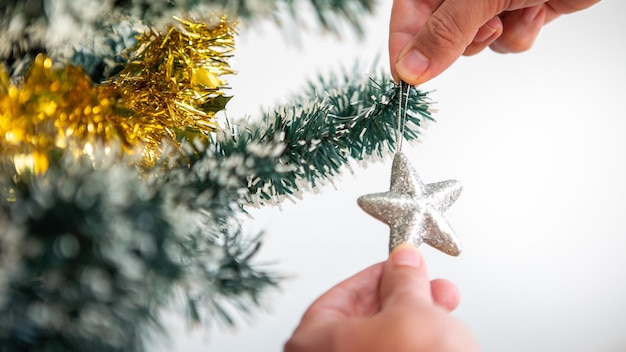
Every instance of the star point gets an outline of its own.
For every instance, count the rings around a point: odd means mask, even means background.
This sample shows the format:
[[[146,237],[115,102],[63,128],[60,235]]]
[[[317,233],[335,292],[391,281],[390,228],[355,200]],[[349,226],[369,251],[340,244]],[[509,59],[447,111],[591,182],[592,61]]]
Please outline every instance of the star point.
[[[357,200],[358,205],[367,213],[390,226],[390,250],[402,243],[409,243],[417,247],[423,243],[427,243],[431,246],[452,256],[458,256],[461,251],[461,246],[451,227],[442,214],[457,200],[460,195],[462,188],[458,181],[451,180],[428,184],[424,184],[404,153],[397,152],[393,160],[390,190],[386,192],[364,195]]]

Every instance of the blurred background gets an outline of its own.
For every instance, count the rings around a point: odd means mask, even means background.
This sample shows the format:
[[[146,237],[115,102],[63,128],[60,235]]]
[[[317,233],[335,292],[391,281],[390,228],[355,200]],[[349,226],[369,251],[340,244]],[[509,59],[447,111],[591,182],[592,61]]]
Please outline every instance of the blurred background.
[[[626,1],[608,0],[582,12],[565,16],[544,27],[532,50],[521,54],[502,55],[488,52],[460,59],[451,69],[419,88],[429,90],[439,112],[419,143],[404,148],[425,183],[457,178],[464,184],[463,194],[446,214],[465,248],[461,256],[455,259],[426,246],[422,248],[433,278],[444,277],[456,283],[462,294],[461,306],[453,313],[473,330],[485,351],[626,351],[626,107],[626,20]],[[265,307],[250,318],[241,320],[236,329],[191,327],[181,318],[168,315],[171,342],[160,347],[164,351],[280,351],[306,309],[323,292],[347,277],[387,257],[388,227],[362,212],[355,202],[360,195],[388,190],[391,164],[390,156],[385,161],[354,166],[332,185],[305,194],[301,201],[251,211],[253,218],[244,222],[247,234],[266,233],[259,260],[287,277],[279,291],[267,297]],[[250,116],[286,101],[303,87],[307,79],[362,61],[371,64],[378,55],[380,68],[388,71],[387,34],[391,1],[381,1],[374,17],[366,19],[366,34],[361,40],[348,28],[341,39],[315,30],[280,31],[271,24],[241,29],[234,65],[239,74],[229,79],[234,95],[227,112],[230,119]]]

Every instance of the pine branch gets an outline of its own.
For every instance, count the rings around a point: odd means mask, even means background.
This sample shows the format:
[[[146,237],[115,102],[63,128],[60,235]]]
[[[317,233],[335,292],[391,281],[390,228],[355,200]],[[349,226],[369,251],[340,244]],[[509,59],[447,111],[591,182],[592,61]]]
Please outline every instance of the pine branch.
[[[195,169],[204,169],[207,174],[221,172],[209,167],[200,168],[196,165],[210,163],[225,164],[227,160],[240,160],[236,170],[223,177],[247,187],[246,199],[248,203],[259,204],[276,201],[281,197],[298,195],[303,188],[314,187],[337,175],[343,167],[347,166],[349,159],[361,160],[372,155],[381,157],[386,150],[393,150],[396,141],[398,97],[396,85],[382,74],[375,79],[352,79],[359,74],[352,72],[345,72],[315,84],[311,83],[309,89],[292,105],[278,108],[272,114],[266,114],[259,123],[243,124],[222,135],[202,153],[189,156]],[[432,120],[428,106],[428,100],[425,93],[413,88],[410,92],[404,137],[410,141],[418,138],[419,128],[424,120]],[[209,183],[200,181],[192,185],[192,193],[215,188]]]

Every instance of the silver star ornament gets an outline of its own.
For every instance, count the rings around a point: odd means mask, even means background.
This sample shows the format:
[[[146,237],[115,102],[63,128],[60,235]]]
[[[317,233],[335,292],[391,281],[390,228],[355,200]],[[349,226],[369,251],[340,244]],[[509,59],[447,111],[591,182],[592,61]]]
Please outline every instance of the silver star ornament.
[[[359,206],[367,213],[390,226],[390,238],[389,247],[390,251],[400,243],[408,243],[418,247],[424,242],[433,247],[452,256],[458,256],[462,250],[458,240],[443,214],[458,198],[463,188],[458,181],[451,180],[428,184],[423,184],[414,168],[405,154],[398,152],[395,156],[392,165],[391,184],[389,192],[364,195],[358,199]]]

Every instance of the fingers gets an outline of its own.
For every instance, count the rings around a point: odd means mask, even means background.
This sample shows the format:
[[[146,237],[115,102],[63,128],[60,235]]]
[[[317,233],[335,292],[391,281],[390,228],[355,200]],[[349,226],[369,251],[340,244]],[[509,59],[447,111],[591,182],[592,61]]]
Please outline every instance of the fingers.
[[[464,55],[473,55],[481,51],[493,43],[502,34],[503,28],[502,22],[499,16],[495,16],[479,29],[471,44],[464,50]]]
[[[457,308],[460,302],[460,294],[456,286],[451,282],[447,280],[443,279],[437,279],[431,281],[431,292],[434,303],[448,312],[450,312]]]
[[[393,78],[397,81],[401,79],[412,85],[421,84],[440,74],[463,54],[468,55],[476,54],[488,46],[496,52],[518,52],[527,50],[532,46],[543,25],[562,14],[580,11],[601,0],[527,0],[509,1],[426,0],[395,0],[392,8],[389,41],[389,56]],[[501,18],[497,17],[505,11],[509,11]]]
[[[392,23],[403,17],[402,24],[392,28],[396,29],[394,42],[407,42],[407,34],[413,34],[413,39],[397,54],[390,52],[390,59],[398,58],[394,65],[392,61],[392,72],[408,83],[416,85],[431,79],[445,70],[464,53],[468,55],[474,54],[495,43],[507,30],[507,25],[496,16],[505,11],[537,7],[535,14],[529,13],[525,16],[531,19],[521,26],[512,26],[512,19],[509,23],[509,35],[499,44],[502,51],[521,51],[531,45],[546,17],[545,0],[489,1],[444,0],[436,8],[430,8],[432,11],[425,23],[421,17],[411,28],[408,18],[412,10],[425,7],[424,1],[414,0],[396,0],[396,2],[414,4],[402,6],[399,11],[392,11]],[[392,40],[390,36],[390,49],[399,50],[391,44]],[[572,2],[586,2],[583,0],[568,0]],[[541,12],[541,18],[537,18],[537,12]],[[551,11],[549,19],[554,17]]]
[[[380,263],[373,265],[336,285],[321,296],[309,307],[303,316],[300,324],[325,323],[355,317],[369,317],[378,312],[386,298],[408,296],[410,300],[414,295],[418,295],[420,300],[427,302],[434,303],[448,311],[454,310],[459,304],[459,292],[455,285],[448,280],[440,279],[429,281],[425,265],[418,250],[409,245],[401,245],[393,251],[387,263]]]
[[[405,306],[410,302],[433,303],[449,312],[455,309],[459,305],[460,299],[459,291],[453,283],[444,279],[440,279],[429,281],[427,270],[420,252],[412,246],[403,244],[395,248],[392,252],[382,274],[380,290],[380,298],[384,309],[394,305]]]
[[[512,53],[525,51],[531,48],[536,38],[544,24],[546,19],[546,8],[544,4],[529,7],[519,10],[504,13],[501,17],[502,18],[503,30],[501,36],[490,45],[491,50],[502,53],[512,52]]]
[[[391,253],[389,259],[385,264],[380,286],[380,297],[383,310],[396,306],[406,306],[415,303],[425,303],[432,304],[433,300],[426,266],[420,253],[417,249],[410,245],[406,244],[401,244],[394,249]]]
[[[389,42],[390,64],[394,80],[403,80],[410,84],[417,85],[429,80],[438,75],[446,69],[463,54],[471,55],[479,52],[488,46],[498,52],[518,52],[527,50],[532,46],[543,25],[562,14],[575,12],[591,6],[601,0],[531,0],[485,1],[449,0],[395,0],[392,10]],[[505,11],[510,11],[499,17]]]
[[[399,60],[395,67],[400,78],[411,84],[420,84],[440,74],[462,55],[478,33],[478,31],[504,9],[497,7],[505,5],[503,1],[482,1],[448,0],[442,2],[439,7],[434,10],[418,32],[413,32],[414,38],[399,54]],[[494,20],[490,25],[497,25]],[[410,0],[415,3],[421,3],[419,1]],[[402,17],[409,14],[401,14]]]
[[[383,270],[383,263],[379,263],[368,268],[360,272],[338,284],[317,299],[308,309],[305,313],[300,324],[334,321],[358,316],[365,317],[372,315],[380,309],[380,299],[378,289]]]
[[[410,322],[411,329],[415,326],[414,322],[420,320],[430,326],[443,315],[459,306],[459,293],[453,283],[442,279],[429,281],[426,267],[418,250],[410,245],[400,245],[391,253],[388,261],[374,265],[345,280],[332,288],[315,301],[305,313],[300,323],[284,346],[284,352],[330,351],[337,346],[343,346],[340,340],[347,346],[354,346],[355,341],[371,347],[372,340],[354,339],[353,336],[375,336],[385,328],[390,326],[389,319],[395,323],[404,320]],[[342,348],[339,350],[365,350],[362,348]],[[382,342],[389,341],[376,338],[372,341]],[[398,350],[395,348],[382,348],[379,350]],[[415,335],[411,330],[409,336]]]

